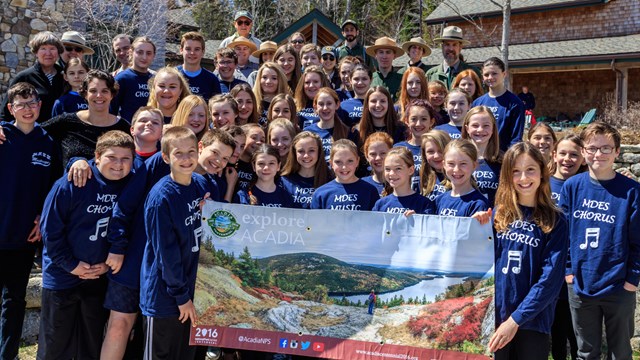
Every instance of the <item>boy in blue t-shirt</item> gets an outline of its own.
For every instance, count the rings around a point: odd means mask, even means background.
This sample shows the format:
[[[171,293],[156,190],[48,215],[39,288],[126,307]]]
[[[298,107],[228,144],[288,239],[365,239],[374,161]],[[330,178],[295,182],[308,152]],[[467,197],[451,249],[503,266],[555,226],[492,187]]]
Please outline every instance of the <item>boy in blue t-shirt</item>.
[[[632,359],[630,340],[634,333],[634,315],[636,303],[636,292],[640,278],[640,184],[614,171],[613,164],[620,151],[620,135],[616,129],[602,122],[595,122],[586,127],[581,134],[584,145],[582,153],[590,171],[573,176],[565,182],[560,198],[560,204],[567,214],[570,235],[569,260],[566,272],[566,280],[569,285],[569,302],[578,344],[578,358],[600,359],[603,319],[605,324],[608,349],[614,359]]]
[[[201,220],[200,202],[205,198],[208,190],[208,182],[200,175],[193,173],[198,164],[198,144],[197,139],[191,130],[183,127],[175,127],[170,129],[163,135],[161,148],[163,160],[170,165],[170,174],[160,179],[148,194],[144,208],[144,224],[148,238],[144,253],[140,277],[140,307],[144,316],[145,340],[145,358],[156,358],[161,355],[169,359],[190,359],[194,357],[196,348],[189,345],[190,326],[196,322],[196,313],[193,301],[200,243],[203,232]]]
[[[43,206],[41,229],[44,246],[43,254],[42,301],[38,354],[38,359],[95,359],[99,357],[107,314],[103,306],[107,282],[105,274],[116,262],[106,235],[113,207],[120,192],[126,183],[133,164],[134,144],[130,135],[120,131],[109,131],[98,139],[95,152],[95,163],[91,164],[92,178],[84,187],[76,187],[64,176],[57,181],[48,195]]]
[[[176,68],[184,75],[188,82],[192,94],[202,96],[206,102],[213,96],[221,93],[221,85],[216,75],[201,66],[201,61],[205,54],[205,41],[203,36],[197,32],[188,32],[182,35],[180,45],[180,53],[183,57],[183,64]]]
[[[8,90],[8,111],[16,118],[14,122],[0,122],[6,138],[0,147],[0,162],[3,166],[0,172],[0,226],[0,293],[2,293],[2,311],[0,321],[0,359],[12,359],[17,358],[26,304],[25,299],[27,286],[36,248],[36,242],[40,240],[39,226],[40,210],[54,178],[54,172],[60,167],[54,164],[59,158],[56,154],[54,140],[35,122],[39,115],[41,105],[36,88],[29,83],[18,82]]]

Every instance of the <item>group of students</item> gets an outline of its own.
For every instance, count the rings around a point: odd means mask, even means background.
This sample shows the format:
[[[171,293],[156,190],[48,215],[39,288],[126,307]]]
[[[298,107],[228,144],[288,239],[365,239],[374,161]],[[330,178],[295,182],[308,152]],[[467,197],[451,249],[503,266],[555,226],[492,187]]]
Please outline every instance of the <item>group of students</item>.
[[[35,248],[27,243],[43,237],[43,289],[38,359],[81,358],[121,359],[124,355],[139,310],[144,319],[144,358],[191,359],[196,348],[188,346],[190,328],[197,320],[193,299],[198,258],[202,234],[200,204],[205,199],[263,206],[471,217],[494,226],[496,330],[488,345],[499,359],[547,359],[551,332],[554,358],[566,357],[566,340],[576,334],[578,356],[591,359],[599,357],[603,317],[606,323],[608,350],[615,359],[630,359],[635,291],[640,279],[639,184],[613,171],[613,163],[620,150],[619,132],[602,122],[589,125],[580,136],[569,135],[557,140],[552,128],[542,123],[530,129],[523,143],[524,117],[522,103],[504,85],[504,64],[496,57],[485,61],[482,72],[487,95],[474,71],[460,73],[454,89],[426,82],[423,69],[413,67],[404,72],[399,100],[395,105],[386,87],[370,87],[371,70],[356,58],[343,58],[338,71],[351,62],[338,90],[332,88],[323,70],[307,63],[302,74],[297,50],[286,44],[257,70],[255,86],[240,84],[207,100],[195,93],[192,78],[169,66],[152,73],[149,69],[156,46],[143,36],[132,43],[132,68],[113,77],[99,70],[89,70],[81,82],[82,63],[70,61],[65,76],[71,89],[87,100],[87,109],[55,117],[40,127],[36,122],[41,104],[34,86],[24,83],[13,84],[8,93],[8,109],[16,121],[2,123],[0,158],[15,174],[0,177],[9,191],[2,192],[0,253],[4,287],[13,295],[12,301],[3,300],[2,351],[12,358],[17,352],[24,311],[24,295]],[[59,104],[69,103],[71,92]]]

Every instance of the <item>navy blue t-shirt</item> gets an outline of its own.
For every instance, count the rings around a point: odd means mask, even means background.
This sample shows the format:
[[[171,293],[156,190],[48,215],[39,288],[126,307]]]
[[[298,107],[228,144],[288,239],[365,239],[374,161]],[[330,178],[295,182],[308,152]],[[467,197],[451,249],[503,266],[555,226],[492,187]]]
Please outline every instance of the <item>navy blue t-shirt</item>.
[[[296,207],[289,193],[283,188],[276,185],[275,191],[271,192],[264,192],[254,185],[250,191],[253,196],[255,196],[258,202],[256,205],[268,207],[291,208]],[[240,190],[236,195],[233,202],[248,205],[250,205],[250,195],[248,190]]]
[[[119,85],[119,89],[117,94],[113,99],[111,103],[111,113],[118,115],[130,123],[135,112],[141,107],[146,105],[148,101],[149,95],[148,81],[154,75],[150,72],[142,73],[135,71],[131,67],[115,75],[115,79]]]
[[[220,81],[217,76],[210,71],[202,67],[195,76],[190,75],[183,69],[182,65],[176,67],[177,70],[181,72],[188,82],[192,94],[202,96],[206,102],[213,96],[222,93]]]
[[[348,184],[340,184],[335,179],[317,189],[312,196],[311,209],[322,209],[343,210],[356,211],[361,210],[368,211],[372,209],[379,197],[377,190],[374,186],[360,179],[355,182]]]
[[[74,91],[70,91],[63,95],[55,101],[53,106],[51,118],[66,113],[74,113],[78,111],[88,109],[88,105],[85,99],[76,92]]]
[[[489,206],[487,198],[477,190],[474,190],[469,193],[459,196],[452,196],[449,190],[435,199],[436,209],[437,215],[446,216],[469,217],[476,213],[476,212],[489,210]]]
[[[435,205],[432,201],[416,192],[412,193],[414,194],[399,197],[393,194],[388,195],[378,200],[371,211],[377,211],[391,213],[402,214],[409,210],[413,210],[418,214],[435,214]]]
[[[412,145],[407,141],[403,141],[395,144],[394,143],[394,147],[398,147],[402,146],[406,148],[411,151],[413,157],[414,165],[415,169],[414,174],[412,177],[412,184],[411,186],[414,191],[419,191],[420,183],[420,171],[422,166],[421,145]]]
[[[434,127],[435,130],[441,130],[447,132],[452,140],[461,138],[461,133],[462,127],[458,127],[450,124],[451,123],[447,123],[445,124],[439,125]]]
[[[524,110],[524,105],[520,99],[514,94],[507,90],[504,94],[498,97],[494,98],[487,93],[476,99],[472,104],[472,108],[480,105],[487,106],[492,112],[495,118],[498,129],[500,149],[505,152],[510,146],[518,142],[522,141],[525,121]]]
[[[363,106],[363,99],[352,98],[341,102],[340,107],[345,113],[347,116],[342,118],[343,122],[348,126],[353,126],[361,121],[364,104]]]
[[[373,175],[371,175],[361,178],[364,181],[374,186],[378,192],[379,195],[381,195],[384,189],[384,183],[378,182],[373,178]]]
[[[297,173],[293,173],[293,174],[281,177],[281,183],[283,187],[290,195],[294,204],[294,207],[299,208],[310,209],[312,196],[315,190],[314,183],[315,177],[303,177]]]
[[[478,160],[478,167],[474,170],[473,175],[476,180],[480,192],[487,196],[490,205],[493,206],[499,182],[500,172],[501,165],[496,163],[490,163],[483,159]]]

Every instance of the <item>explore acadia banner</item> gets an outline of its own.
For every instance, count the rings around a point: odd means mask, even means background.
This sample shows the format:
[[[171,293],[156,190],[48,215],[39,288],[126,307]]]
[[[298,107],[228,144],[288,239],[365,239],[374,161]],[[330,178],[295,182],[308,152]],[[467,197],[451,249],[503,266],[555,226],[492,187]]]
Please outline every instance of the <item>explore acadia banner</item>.
[[[206,201],[203,211],[203,233],[195,295],[195,305],[199,315],[198,325],[191,332],[191,344],[233,348],[334,359],[485,359],[485,348],[479,342],[493,331],[493,282],[490,276],[494,257],[491,227],[470,218],[392,214],[373,212],[289,209],[221,203]]]

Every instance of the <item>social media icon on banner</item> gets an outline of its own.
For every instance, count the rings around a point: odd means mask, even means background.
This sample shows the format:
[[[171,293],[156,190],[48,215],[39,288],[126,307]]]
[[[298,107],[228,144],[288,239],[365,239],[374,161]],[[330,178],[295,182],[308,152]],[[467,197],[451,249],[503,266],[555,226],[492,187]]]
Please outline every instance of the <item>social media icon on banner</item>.
[[[304,341],[302,342],[301,343],[301,350],[308,350],[311,344],[311,342],[309,341]]]
[[[318,352],[323,352],[324,350],[325,344],[320,342],[314,342],[313,345],[313,351]]]
[[[296,340],[291,340],[290,343],[290,348],[293,349],[297,349],[298,347],[298,341]]]
[[[284,338],[281,338],[279,342],[280,349],[281,348],[287,348],[288,346],[288,339]]]

